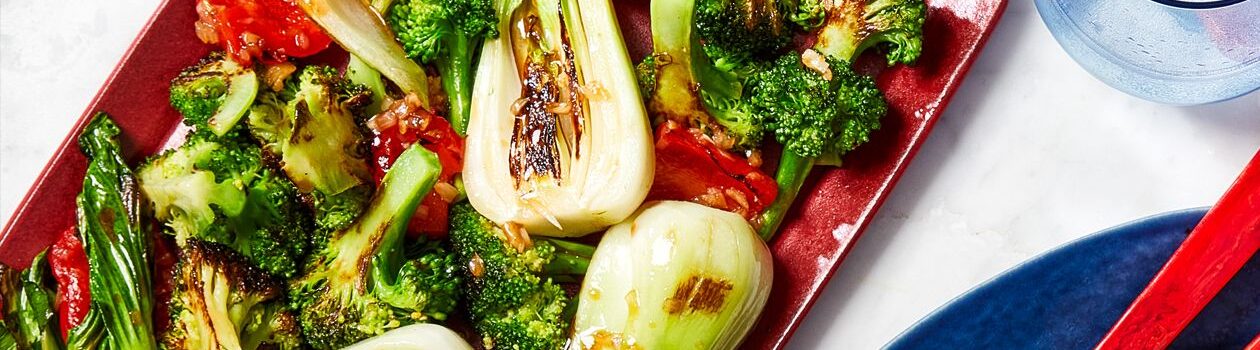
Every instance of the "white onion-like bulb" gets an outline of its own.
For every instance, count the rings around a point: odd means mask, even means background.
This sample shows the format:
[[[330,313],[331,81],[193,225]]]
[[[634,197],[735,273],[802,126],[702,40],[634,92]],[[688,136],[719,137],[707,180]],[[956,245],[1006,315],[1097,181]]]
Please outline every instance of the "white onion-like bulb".
[[[465,340],[452,330],[436,324],[415,324],[391,330],[380,335],[369,338],[345,348],[344,350],[472,350],[472,348]]]
[[[570,349],[734,349],[739,345],[760,314],[770,293],[773,277],[772,257],[766,245],[743,218],[735,214],[688,202],[665,201],[648,203],[631,218],[610,228],[602,239],[590,263],[580,294],[574,334],[570,341]]]
[[[625,219],[642,203],[652,182],[654,169],[651,133],[634,74],[611,4],[608,0],[568,0],[554,1],[525,0],[501,2],[501,6],[535,2],[547,25],[564,22],[578,75],[579,95],[583,97],[580,106],[567,103],[553,103],[545,109],[552,113],[586,111],[579,137],[565,137],[560,146],[558,178],[533,172],[514,176],[510,164],[514,135],[537,135],[515,132],[517,115],[522,105],[522,73],[514,48],[511,22],[514,9],[500,9],[499,38],[487,40],[483,48],[477,71],[466,144],[463,177],[470,203],[481,213],[498,224],[513,222],[522,226],[531,234],[570,237],[595,232]],[[563,19],[552,18],[557,12],[556,5],[563,9]],[[565,125],[564,130],[570,132],[575,128]],[[568,76],[551,76],[557,81]]]

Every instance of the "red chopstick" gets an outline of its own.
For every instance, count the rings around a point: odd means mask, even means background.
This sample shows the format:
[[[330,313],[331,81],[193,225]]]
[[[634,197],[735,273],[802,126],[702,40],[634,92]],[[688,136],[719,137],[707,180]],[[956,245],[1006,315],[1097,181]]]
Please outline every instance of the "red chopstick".
[[[1100,350],[1127,349],[1165,349],[1190,322],[1260,248],[1260,152],[1257,153],[1231,187],[1215,206],[1211,209],[1096,348]]]

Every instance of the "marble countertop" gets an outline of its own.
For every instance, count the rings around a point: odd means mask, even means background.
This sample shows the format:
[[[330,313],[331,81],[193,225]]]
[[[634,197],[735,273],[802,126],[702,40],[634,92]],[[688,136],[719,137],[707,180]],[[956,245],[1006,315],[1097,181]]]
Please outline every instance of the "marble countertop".
[[[875,349],[948,300],[1022,261],[1079,237],[1126,221],[1170,210],[1211,205],[1260,145],[1260,93],[1217,104],[1197,107],[1170,107],[1142,101],[1111,89],[1084,72],[1060,49],[1038,17],[1031,1],[1014,0],[972,71],[906,174],[832,281],[789,347],[795,349],[833,348]],[[154,0],[62,1],[0,1],[0,221],[6,221],[54,150],[160,1]]]

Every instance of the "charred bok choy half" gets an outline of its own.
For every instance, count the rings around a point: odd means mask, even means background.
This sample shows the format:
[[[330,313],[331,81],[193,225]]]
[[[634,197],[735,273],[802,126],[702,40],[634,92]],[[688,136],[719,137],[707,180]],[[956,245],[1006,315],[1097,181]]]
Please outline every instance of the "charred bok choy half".
[[[455,307],[460,279],[450,254],[435,245],[418,249],[406,249],[404,238],[406,227],[420,202],[431,190],[440,172],[440,164],[436,155],[417,144],[402,153],[388,172],[364,214],[348,227],[333,233],[323,250],[314,251],[304,275],[290,283],[291,303],[298,312],[303,334],[310,346],[319,349],[339,348],[408,324],[444,320]]]
[[[645,197],[653,177],[653,155],[648,122],[611,3],[607,0],[500,0],[497,4],[499,37],[485,42],[477,73],[466,148],[464,180],[471,204],[496,223],[516,222],[533,234],[556,236],[579,236],[602,229],[629,216]]]
[[[573,337],[569,342],[572,349],[736,349],[756,321],[768,298],[773,278],[773,266],[769,249],[744,218],[736,214],[688,202],[664,201],[648,203],[629,219],[612,227],[606,232],[592,258],[580,292]]]
[[[105,334],[99,344],[110,349],[153,349],[158,346],[153,327],[153,311],[154,293],[152,284],[150,238],[148,226],[142,221],[140,195],[137,183],[121,154],[119,137],[122,130],[106,115],[101,112],[91,119],[78,139],[79,146],[89,160],[82,191],[77,198],[77,228],[86,254],[90,275],[89,283],[92,296],[110,296],[93,298],[92,308],[87,319],[76,330],[93,323],[93,314],[98,314]],[[73,330],[71,334],[72,344],[75,337]]]

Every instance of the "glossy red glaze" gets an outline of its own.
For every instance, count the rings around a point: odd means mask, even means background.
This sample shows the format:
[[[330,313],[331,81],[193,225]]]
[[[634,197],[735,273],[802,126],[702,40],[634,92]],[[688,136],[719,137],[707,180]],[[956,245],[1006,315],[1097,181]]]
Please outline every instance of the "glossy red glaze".
[[[881,71],[878,81],[891,105],[890,114],[870,142],[846,157],[844,168],[818,170],[811,176],[780,234],[771,244],[776,270],[771,301],[744,347],[756,349],[778,349],[784,347],[823,288],[887,196],[941,114],[1005,8],[1006,0],[928,0],[930,10],[925,27],[925,44],[922,57],[915,67],[897,67]],[[74,198],[80,190],[86,162],[73,140],[91,113],[99,110],[111,113],[124,131],[125,156],[133,162],[160,149],[178,128],[180,117],[168,104],[167,82],[213,49],[198,40],[192,27],[197,18],[193,0],[169,0],[160,7],[32,187],[0,235],[0,262],[19,268],[27,266],[30,258],[53,242],[59,232],[74,224]],[[618,1],[615,5],[632,57],[641,59],[650,49],[647,0]]]

